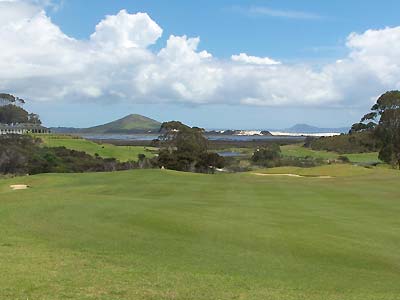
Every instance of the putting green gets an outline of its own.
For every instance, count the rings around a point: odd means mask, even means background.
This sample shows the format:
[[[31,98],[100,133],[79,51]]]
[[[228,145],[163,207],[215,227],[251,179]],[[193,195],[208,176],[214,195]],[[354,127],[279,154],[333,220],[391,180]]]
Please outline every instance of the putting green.
[[[109,173],[71,174],[48,174],[0,180],[0,299],[179,299],[208,300],[212,299],[337,300],[398,300],[400,293],[400,208],[399,171],[380,168],[369,169],[345,165],[307,169],[308,174],[335,176],[331,179],[258,176],[249,173],[205,175],[158,170],[139,170]],[[31,188],[24,190],[11,190],[10,185],[25,184]],[[298,173],[306,171],[293,169],[284,172]]]

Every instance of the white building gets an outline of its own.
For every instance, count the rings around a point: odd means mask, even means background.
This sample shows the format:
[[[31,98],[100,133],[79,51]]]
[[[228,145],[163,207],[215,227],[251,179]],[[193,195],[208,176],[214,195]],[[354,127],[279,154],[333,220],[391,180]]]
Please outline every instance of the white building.
[[[49,129],[40,125],[32,124],[18,124],[14,125],[0,124],[0,135],[9,134],[16,134],[37,133],[50,133]]]

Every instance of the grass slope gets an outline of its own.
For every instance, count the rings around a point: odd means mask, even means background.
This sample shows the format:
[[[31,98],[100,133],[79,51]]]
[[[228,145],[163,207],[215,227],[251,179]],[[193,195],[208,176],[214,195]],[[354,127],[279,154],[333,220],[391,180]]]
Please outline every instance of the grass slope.
[[[106,124],[88,128],[80,130],[82,131],[80,132],[89,133],[103,134],[110,133],[133,133],[142,131],[147,132],[149,131],[156,132],[160,129],[161,124],[159,122],[141,115],[136,114],[132,114],[125,117],[115,121]]]
[[[242,174],[203,175],[154,170],[138,170],[125,172],[80,174],[51,174],[0,180],[0,266],[0,299],[146,299],[207,300],[211,299],[330,300],[396,300],[400,292],[400,210],[399,171],[384,169],[369,169],[347,166],[325,166],[324,172],[339,177],[331,179],[271,177]],[[10,191],[9,184],[22,183],[32,185],[30,190]]]
[[[58,135],[36,135],[41,138],[46,146],[53,147],[58,147],[63,146],[67,148],[79,151],[83,151],[91,155],[95,155],[95,153],[104,158],[115,158],[122,162],[131,160],[136,162],[138,158],[138,154],[144,154],[149,158],[155,156],[151,151],[155,150],[155,148],[138,146],[117,146],[109,144],[98,144],[82,138],[68,136]]]

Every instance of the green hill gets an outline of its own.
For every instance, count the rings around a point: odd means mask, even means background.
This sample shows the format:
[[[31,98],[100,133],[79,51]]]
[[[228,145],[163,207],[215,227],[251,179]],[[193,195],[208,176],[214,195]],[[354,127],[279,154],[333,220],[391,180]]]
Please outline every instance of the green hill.
[[[161,125],[161,123],[157,121],[147,117],[140,115],[136,114],[132,114],[125,117],[115,121],[101,125],[83,129],[79,132],[86,133],[102,134],[113,133],[128,134],[133,133],[154,132],[158,132]]]

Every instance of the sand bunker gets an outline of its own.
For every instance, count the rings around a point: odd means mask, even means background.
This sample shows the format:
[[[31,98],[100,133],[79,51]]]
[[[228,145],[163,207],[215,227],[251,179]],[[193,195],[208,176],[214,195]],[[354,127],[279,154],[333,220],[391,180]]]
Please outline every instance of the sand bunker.
[[[17,184],[19,185],[10,185],[10,188],[13,190],[24,190],[29,188],[29,186],[27,185],[21,184]]]
[[[252,173],[253,175],[262,176],[285,176],[289,177],[306,178],[316,178],[325,179],[334,178],[331,176],[311,176],[313,175],[305,176],[296,174],[284,173],[271,174],[261,173]]]

